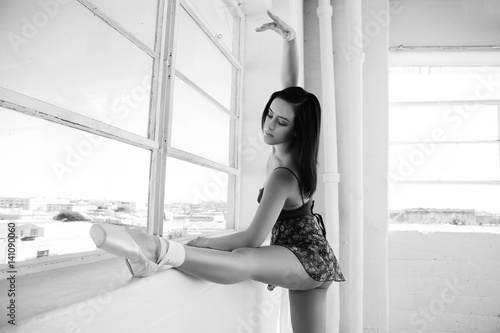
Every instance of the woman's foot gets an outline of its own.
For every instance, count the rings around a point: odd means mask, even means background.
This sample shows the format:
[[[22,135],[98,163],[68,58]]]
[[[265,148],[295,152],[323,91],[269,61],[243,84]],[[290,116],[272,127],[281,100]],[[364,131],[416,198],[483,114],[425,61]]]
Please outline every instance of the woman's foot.
[[[149,235],[144,233],[131,230],[127,230],[129,234],[135,242],[139,247],[147,259],[153,262],[157,262],[158,258],[160,257],[161,253],[160,239],[156,236]],[[168,249],[168,241],[167,244],[167,251]]]
[[[169,242],[157,236],[153,236],[143,233],[135,231],[131,231],[123,227],[104,223],[99,223],[92,226],[90,230],[90,234],[97,247],[115,255],[125,257],[128,268],[134,277],[144,277],[152,274],[162,265],[168,261],[166,254],[169,247]]]

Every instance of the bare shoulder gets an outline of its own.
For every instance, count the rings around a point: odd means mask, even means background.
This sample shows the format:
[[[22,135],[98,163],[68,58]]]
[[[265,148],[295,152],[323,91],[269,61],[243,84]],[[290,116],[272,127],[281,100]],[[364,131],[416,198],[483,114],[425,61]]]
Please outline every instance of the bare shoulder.
[[[266,187],[269,185],[273,186],[277,186],[286,190],[288,190],[292,189],[297,181],[295,178],[294,174],[289,170],[285,168],[275,168],[271,173],[267,181]]]

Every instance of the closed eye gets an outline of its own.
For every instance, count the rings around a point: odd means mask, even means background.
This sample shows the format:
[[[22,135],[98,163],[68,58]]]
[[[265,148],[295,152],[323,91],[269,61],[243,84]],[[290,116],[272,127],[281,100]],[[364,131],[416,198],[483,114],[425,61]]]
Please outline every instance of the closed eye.
[[[274,118],[274,114],[272,110],[270,109],[269,108],[267,116],[269,119],[273,119]],[[286,121],[279,121],[278,124],[282,126],[287,126],[288,124],[288,122]],[[280,117],[278,118],[281,118],[286,120],[286,118]]]

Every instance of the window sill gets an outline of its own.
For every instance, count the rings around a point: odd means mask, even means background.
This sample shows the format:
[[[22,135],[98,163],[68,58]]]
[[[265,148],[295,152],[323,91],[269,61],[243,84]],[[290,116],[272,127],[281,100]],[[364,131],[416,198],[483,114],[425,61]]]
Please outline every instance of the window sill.
[[[52,332],[56,331],[73,332],[84,332],[94,325],[110,325],[109,313],[116,313],[115,303],[125,308],[134,306],[122,305],[128,302],[140,306],[149,298],[155,302],[164,294],[164,299],[170,298],[177,299],[197,299],[209,291],[216,294],[210,297],[231,298],[225,293],[244,290],[247,294],[251,290],[254,294],[256,286],[264,290],[257,282],[247,281],[231,288],[218,289],[211,283],[190,277],[168,266],[163,267],[154,275],[144,278],[133,278],[124,263],[124,259],[105,253],[94,255],[94,262],[69,265],[23,275],[16,275],[15,284],[16,326],[10,325],[4,320],[0,332],[30,332],[34,329],[39,332]],[[7,280],[8,274],[5,270],[0,282],[0,306],[6,310],[11,298],[6,295],[11,283]],[[207,237],[233,233],[234,230],[207,236]],[[138,294],[144,302],[133,301]],[[100,317],[99,321],[95,321],[94,317]],[[127,302],[117,301],[125,298]],[[189,241],[184,238],[183,243]]]
[[[252,305],[272,297],[276,304],[281,292],[270,294],[262,284],[254,281],[247,281],[233,285],[218,285],[188,276],[166,265],[153,275],[145,278],[132,278],[122,258],[113,256],[110,258],[90,263],[48,270],[16,277],[15,284],[16,294],[15,298],[16,310],[15,326],[9,324],[4,319],[0,332],[98,332],[121,331],[158,331],[159,327],[180,331],[185,327],[193,331],[210,331],[202,327],[208,323],[219,331],[232,331],[239,324],[238,319],[246,316],[253,311]],[[5,310],[10,300],[7,295],[10,282],[3,278],[0,282],[0,306]],[[191,321],[193,314],[201,321]],[[275,319],[274,315],[266,319],[271,322]],[[142,325],[153,325],[148,328]]]

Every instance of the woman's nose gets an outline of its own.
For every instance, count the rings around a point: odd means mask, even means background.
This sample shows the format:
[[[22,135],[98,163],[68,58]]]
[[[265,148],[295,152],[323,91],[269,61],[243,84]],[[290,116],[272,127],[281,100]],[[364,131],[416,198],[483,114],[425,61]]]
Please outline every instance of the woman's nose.
[[[275,124],[274,125],[274,120],[271,120],[268,125],[268,127],[270,130],[274,130]]]

